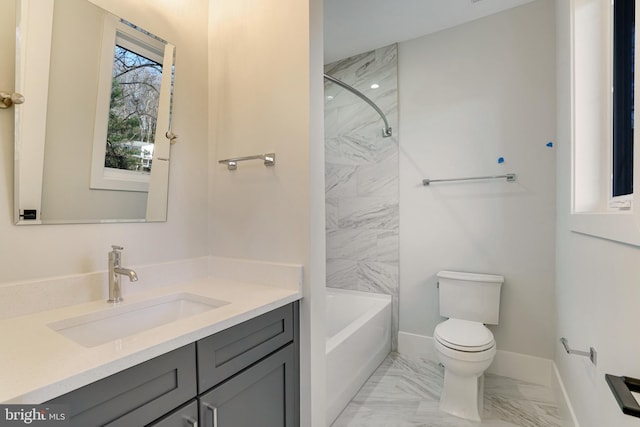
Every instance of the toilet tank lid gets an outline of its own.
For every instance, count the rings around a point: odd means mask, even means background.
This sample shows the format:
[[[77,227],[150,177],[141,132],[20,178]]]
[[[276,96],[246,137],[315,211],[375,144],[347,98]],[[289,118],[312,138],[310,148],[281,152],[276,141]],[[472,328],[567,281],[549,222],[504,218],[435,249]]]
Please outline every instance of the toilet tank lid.
[[[457,280],[461,280],[483,282],[493,282],[504,283],[504,277],[500,275],[494,275],[474,273],[463,272],[449,271],[445,270],[437,273],[437,278],[443,278]]]

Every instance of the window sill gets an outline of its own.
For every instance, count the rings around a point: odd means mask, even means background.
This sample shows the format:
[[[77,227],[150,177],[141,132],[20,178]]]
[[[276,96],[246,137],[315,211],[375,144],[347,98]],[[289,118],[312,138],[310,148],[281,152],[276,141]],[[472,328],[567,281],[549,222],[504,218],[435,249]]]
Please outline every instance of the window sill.
[[[570,215],[569,222],[570,230],[574,232],[605,239],[612,241],[636,246],[640,246],[640,229],[637,216],[631,211],[618,211],[616,212],[576,213]]]
[[[146,173],[103,167],[99,170],[92,170],[90,189],[113,190],[143,192],[148,192],[150,179],[150,173]]]

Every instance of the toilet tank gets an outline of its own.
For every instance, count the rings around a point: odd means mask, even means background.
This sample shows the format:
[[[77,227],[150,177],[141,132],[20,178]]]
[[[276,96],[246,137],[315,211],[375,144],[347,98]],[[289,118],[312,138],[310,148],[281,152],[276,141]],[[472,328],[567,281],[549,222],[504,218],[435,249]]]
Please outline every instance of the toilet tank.
[[[486,324],[498,324],[499,318],[500,292],[504,277],[499,275],[494,275],[449,271],[441,271],[437,274],[439,286],[439,293],[440,315],[445,317],[480,322]]]

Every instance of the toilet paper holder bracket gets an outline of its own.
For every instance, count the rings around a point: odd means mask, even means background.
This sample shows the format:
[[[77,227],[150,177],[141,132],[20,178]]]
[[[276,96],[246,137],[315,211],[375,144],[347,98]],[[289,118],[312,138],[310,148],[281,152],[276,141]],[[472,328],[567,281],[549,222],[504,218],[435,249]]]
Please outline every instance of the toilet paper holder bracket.
[[[563,336],[560,340],[567,354],[571,354],[588,357],[594,365],[597,365],[597,354],[596,350],[592,347],[590,347],[589,351],[581,351],[572,349],[569,347],[568,340]]]

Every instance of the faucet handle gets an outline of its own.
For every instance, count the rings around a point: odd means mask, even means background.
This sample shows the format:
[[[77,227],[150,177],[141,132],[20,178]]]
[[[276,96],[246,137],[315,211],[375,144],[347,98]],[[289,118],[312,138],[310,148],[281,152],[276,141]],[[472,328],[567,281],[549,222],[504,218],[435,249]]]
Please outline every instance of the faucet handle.
[[[115,251],[120,251],[124,249],[125,248],[117,245],[111,245],[111,246],[114,252]]]

